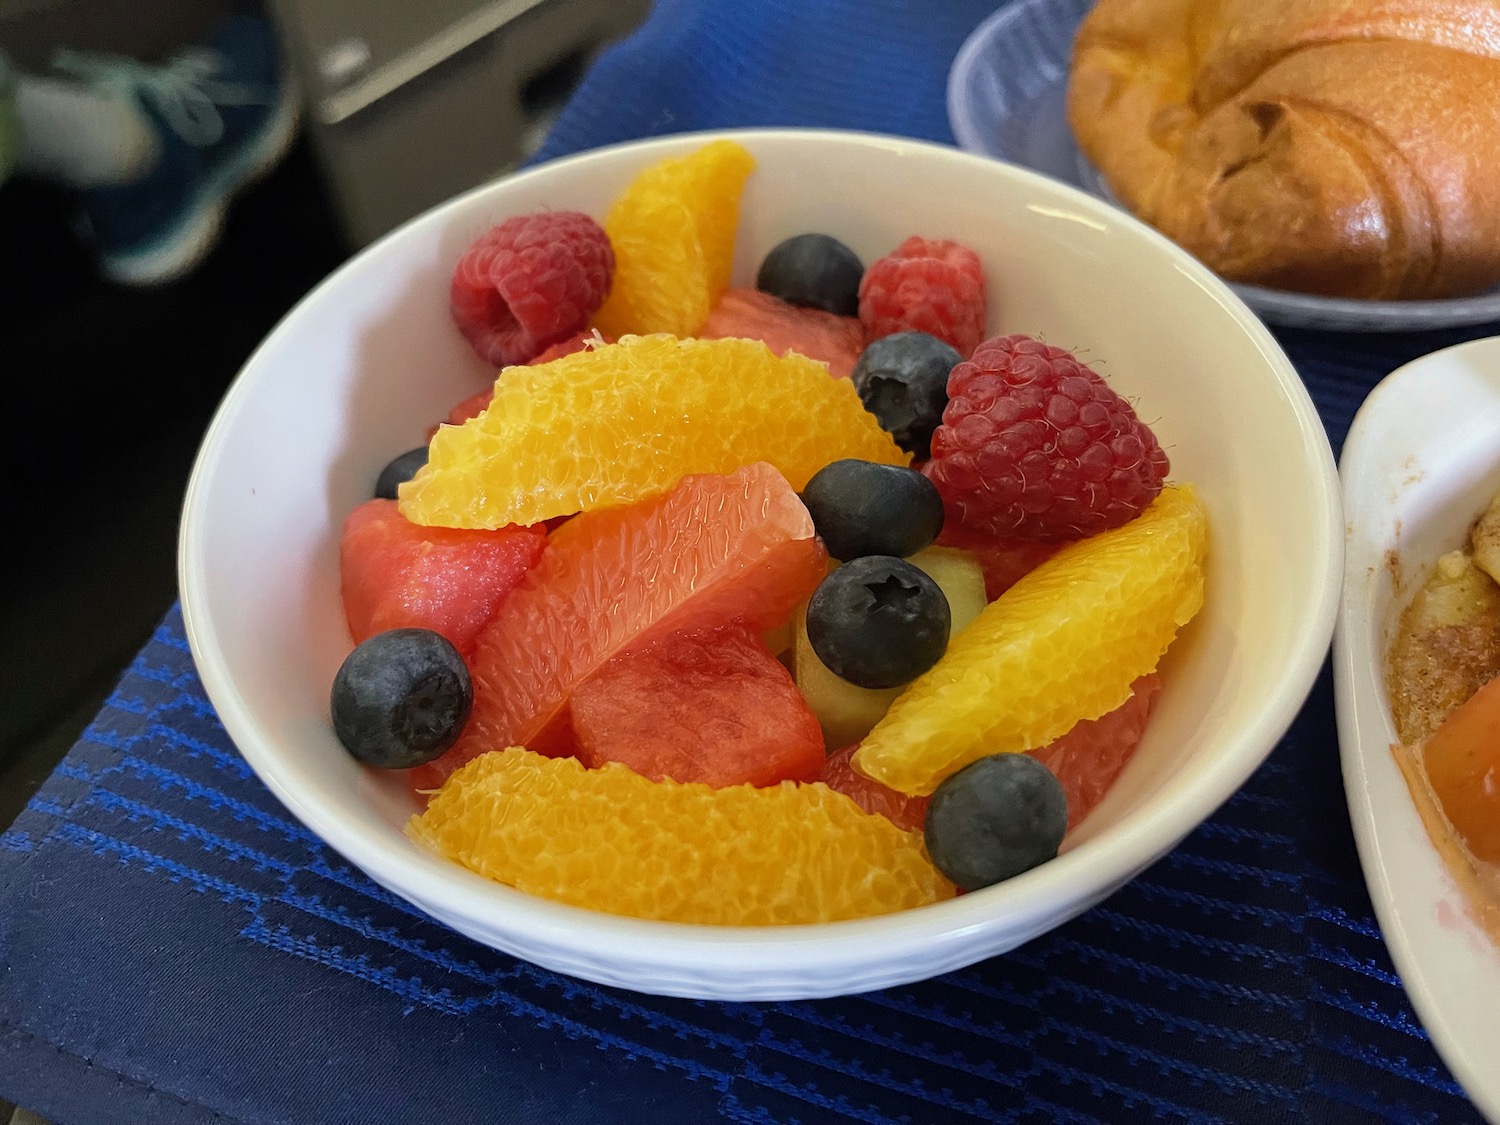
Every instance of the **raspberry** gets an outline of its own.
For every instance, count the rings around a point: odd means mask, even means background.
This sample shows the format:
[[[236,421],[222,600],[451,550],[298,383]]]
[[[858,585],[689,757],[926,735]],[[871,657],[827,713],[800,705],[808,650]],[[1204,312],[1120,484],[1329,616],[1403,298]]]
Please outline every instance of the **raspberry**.
[[[450,289],[450,308],[458,328],[480,356],[497,367],[525,363],[549,346],[583,329],[609,292],[616,259],[606,233],[593,219],[583,213],[558,211],[515,217],[488,231],[467,250],[455,268]]]
[[[1170,463],[1153,433],[1122,397],[1068,352],[1019,334],[986,341],[948,377],[949,402],[932,442],[932,459],[922,468],[943,496],[948,524],[976,534],[1047,541],[1077,540],[1124,524],[1148,507],[1160,491]]]
[[[902,243],[893,253],[871,264],[864,274],[859,291],[859,315],[870,341],[898,332],[912,330],[926,332],[950,344],[967,358],[984,337],[987,299],[984,274],[976,252],[958,243],[912,236]]]

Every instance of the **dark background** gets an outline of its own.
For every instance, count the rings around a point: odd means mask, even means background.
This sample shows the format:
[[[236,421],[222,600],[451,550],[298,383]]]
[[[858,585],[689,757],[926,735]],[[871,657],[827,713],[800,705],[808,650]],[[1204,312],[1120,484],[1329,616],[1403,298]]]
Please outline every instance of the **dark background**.
[[[75,202],[70,193],[15,176],[0,186],[0,409],[6,439],[0,447],[7,519],[0,537],[0,830],[7,826],[98,710],[115,681],[176,598],[175,557],[178,514],[195,451],[219,401],[250,352],[299,299],[354,251],[349,225],[308,135],[303,135],[280,166],[233,198],[222,238],[207,259],[179,282],[138,290],[103,281],[73,229]],[[205,35],[232,9],[266,10],[257,0],[153,0],[145,12],[137,0],[0,0],[0,49],[29,73],[45,75],[56,46],[119,53],[153,64]],[[520,158],[534,150],[608,34],[623,34],[644,12],[644,4],[613,0],[630,10],[559,38],[556,26],[520,22],[505,32],[532,40],[535,67],[486,70],[495,101],[514,96],[521,114]],[[417,98],[485,63],[481,47],[445,62],[381,105]],[[518,155],[508,149],[485,158],[494,175]]]
[[[139,291],[99,280],[92,259],[71,232],[72,200],[65,193],[16,179],[0,187],[0,384],[3,388],[5,531],[0,534],[0,825],[7,824],[93,716],[119,674],[175,599],[176,524],[192,458],[217,403],[250,352],[293,304],[348,255],[329,199],[306,143],[300,142],[276,171],[236,199],[220,245],[198,269],[177,283]]]

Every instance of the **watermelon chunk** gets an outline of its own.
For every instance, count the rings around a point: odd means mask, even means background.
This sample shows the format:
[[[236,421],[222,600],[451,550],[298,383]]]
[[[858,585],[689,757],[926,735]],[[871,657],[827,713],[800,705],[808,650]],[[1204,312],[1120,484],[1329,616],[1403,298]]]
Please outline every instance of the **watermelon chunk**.
[[[649,778],[704,783],[717,787],[741,784],[764,786],[787,780],[809,780],[821,770],[825,759],[822,731],[784,666],[770,653],[759,635],[739,626],[721,629],[675,632],[613,658],[573,692],[570,707],[579,758],[591,768],[616,761]]]
[[[509,592],[540,558],[546,539],[544,530],[512,527],[491,531],[424,527],[412,523],[400,515],[396,501],[375,498],[357,507],[345,520],[340,543],[341,589],[346,619],[356,645],[378,632],[401,627],[429,628],[443,635],[466,655],[472,651],[476,638]]]

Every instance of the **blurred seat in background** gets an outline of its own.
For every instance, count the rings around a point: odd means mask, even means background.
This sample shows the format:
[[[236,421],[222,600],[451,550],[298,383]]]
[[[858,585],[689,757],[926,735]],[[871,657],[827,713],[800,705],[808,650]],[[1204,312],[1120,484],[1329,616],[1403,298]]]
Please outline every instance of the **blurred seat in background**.
[[[204,259],[218,239],[230,199],[248,183],[270,171],[285,155],[293,139],[299,104],[285,72],[274,31],[264,15],[244,11],[227,16],[200,42],[178,47],[159,63],[125,55],[58,46],[41,73],[6,66],[0,54],[0,92],[7,118],[0,164],[20,175],[74,191],[77,207],[75,227],[108,279],[125,284],[156,285],[184,276]]]
[[[601,46],[633,29],[645,17],[650,0],[429,0],[400,4],[384,0],[270,0],[305,89],[308,133],[351,243],[361,246],[436,203],[516,167],[539,146],[550,121]]]
[[[214,408],[248,354],[297,300],[355,249],[427,207],[513,167],[531,153],[596,52],[644,18],[649,0],[276,0],[262,13],[261,32],[274,28],[291,81],[278,83],[273,98],[229,105],[201,86],[203,52],[237,9],[220,0],[129,0],[0,0],[0,46],[20,74],[73,83],[88,96],[147,85],[173,110],[145,94],[151,137],[144,145],[122,140],[115,167],[146,168],[161,145],[181,158],[186,146],[209,160],[235,146],[198,145],[158,133],[167,114],[208,103],[251,156],[270,164],[284,139],[237,127],[258,113],[260,125],[285,121],[286,91],[298,90],[303,129],[284,160],[236,199],[210,252],[141,285],[120,285],[99,273],[100,242],[76,237],[80,197],[100,188],[14,175],[0,186],[0,362],[7,394],[0,466],[7,483],[8,550],[0,555],[0,825],[7,824],[77,736],[173,599],[176,521],[191,460]],[[51,69],[59,46],[72,51],[72,74]],[[252,83],[243,73],[229,92],[243,102]]]

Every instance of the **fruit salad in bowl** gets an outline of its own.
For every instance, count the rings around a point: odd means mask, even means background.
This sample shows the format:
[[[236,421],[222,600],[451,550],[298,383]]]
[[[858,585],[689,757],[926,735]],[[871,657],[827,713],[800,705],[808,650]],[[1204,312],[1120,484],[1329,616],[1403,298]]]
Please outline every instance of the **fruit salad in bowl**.
[[[1214,278],[1141,226],[1044,179],[914,141],[810,131],[757,131],[626,145],[535,169],[440,207],[364,253],[301,304],[248,364],[206,439],[185,512],[181,575],[189,635],[210,696],[247,760],[297,815],[376,880],[457,929],[518,955],[602,982],[676,994],[746,998],[850,992],[930,975],[1009,948],[1102,898],[1207,817],[1269,752],[1310,687],[1332,628],[1340,523],[1328,446],[1304,389],[1264,330]],[[297,440],[270,459],[254,439],[272,420]]]

